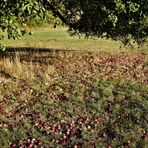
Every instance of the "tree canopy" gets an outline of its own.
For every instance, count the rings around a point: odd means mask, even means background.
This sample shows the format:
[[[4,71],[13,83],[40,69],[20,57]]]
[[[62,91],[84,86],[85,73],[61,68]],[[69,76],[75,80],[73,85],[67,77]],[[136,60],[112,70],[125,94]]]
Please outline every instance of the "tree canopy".
[[[139,44],[144,42],[148,35],[148,0],[12,0],[0,0],[0,33],[1,31],[0,40],[1,42],[4,37],[3,32],[7,30],[8,38],[12,38],[16,39],[22,35],[21,30],[22,24],[28,21],[32,21],[37,18],[44,19],[47,11],[52,11],[53,15],[59,17],[69,28],[70,33],[74,34],[81,33],[85,34],[86,36],[90,36],[103,37],[110,38],[116,40],[121,40],[124,44],[128,44],[131,39],[135,41]]]

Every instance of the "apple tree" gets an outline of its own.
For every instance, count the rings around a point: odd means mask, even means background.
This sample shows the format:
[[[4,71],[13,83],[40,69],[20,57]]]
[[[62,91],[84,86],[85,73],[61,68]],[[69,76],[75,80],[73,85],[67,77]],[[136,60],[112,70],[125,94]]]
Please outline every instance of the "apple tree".
[[[72,34],[85,34],[87,37],[92,36],[110,38],[114,40],[118,40],[122,41],[125,45],[130,44],[131,41],[137,42],[139,45],[146,42],[148,34],[148,0],[0,0],[0,48],[4,49],[3,43],[4,35],[7,31],[7,37],[10,38],[17,39],[22,36],[22,26],[25,22],[34,20],[39,17],[41,20],[45,18],[46,12],[52,11],[53,15],[60,18],[62,22],[66,24],[69,28],[69,32]]]
[[[135,41],[139,44],[141,44],[146,41],[146,39],[148,35],[148,1],[146,0],[51,0],[47,5],[49,9],[50,9],[54,12],[53,13],[60,17],[69,27],[69,30],[73,33],[82,33],[86,35],[87,36],[93,36],[110,38],[114,40],[119,40],[123,42],[125,44],[129,44],[131,40]]]

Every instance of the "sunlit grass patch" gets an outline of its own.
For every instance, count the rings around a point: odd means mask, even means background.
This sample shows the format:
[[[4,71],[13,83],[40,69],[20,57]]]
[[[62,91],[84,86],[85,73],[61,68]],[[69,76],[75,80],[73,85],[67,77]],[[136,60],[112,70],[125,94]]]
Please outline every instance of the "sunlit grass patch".
[[[85,37],[79,36],[81,37],[75,36],[71,36],[66,32],[67,28],[61,28],[55,29],[51,28],[47,29],[47,28],[42,30],[40,29],[36,30],[30,37],[30,35],[26,35],[19,40],[13,41],[15,40],[6,40],[6,43],[8,47],[13,47],[20,48],[18,47],[46,48],[52,49],[69,50],[88,51],[106,53],[119,53],[123,52],[130,53],[147,53],[147,51],[148,45],[146,44],[142,47],[138,49],[137,47],[133,48],[129,46],[130,47],[124,47],[121,42],[117,41],[102,39],[94,38],[90,38],[86,39]]]

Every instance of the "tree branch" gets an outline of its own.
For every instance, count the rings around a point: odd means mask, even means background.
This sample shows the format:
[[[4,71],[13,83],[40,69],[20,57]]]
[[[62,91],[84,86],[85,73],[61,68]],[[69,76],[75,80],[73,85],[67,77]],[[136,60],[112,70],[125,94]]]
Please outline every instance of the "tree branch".
[[[68,22],[62,14],[50,3],[48,3],[48,5],[53,14],[59,17],[62,22],[71,27],[74,26],[69,22]]]

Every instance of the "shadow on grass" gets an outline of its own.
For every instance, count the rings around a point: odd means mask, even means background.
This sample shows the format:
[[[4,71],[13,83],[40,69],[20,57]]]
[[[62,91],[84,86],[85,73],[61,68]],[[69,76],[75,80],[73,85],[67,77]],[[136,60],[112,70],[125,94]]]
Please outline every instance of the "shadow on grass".
[[[67,50],[46,48],[40,48],[24,47],[19,47],[15,48],[13,47],[9,47],[4,51],[0,51],[0,59],[8,58],[9,59],[12,61],[16,61],[14,60],[19,59],[20,62],[31,62],[29,61],[35,62],[44,63],[49,60],[46,59],[52,58],[53,54],[58,55],[60,53],[66,54],[66,53],[75,51],[77,50]]]

